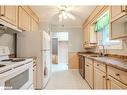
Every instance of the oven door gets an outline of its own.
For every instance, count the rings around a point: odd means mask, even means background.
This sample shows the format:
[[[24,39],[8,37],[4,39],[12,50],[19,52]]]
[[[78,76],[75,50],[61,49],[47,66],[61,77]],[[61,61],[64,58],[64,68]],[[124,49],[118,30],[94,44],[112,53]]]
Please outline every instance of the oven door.
[[[25,64],[22,64],[12,69],[8,70],[9,71],[2,73],[4,74],[0,74],[1,77],[0,78],[1,82],[0,80],[0,88],[3,89],[7,90],[12,89],[29,89],[29,86],[30,88],[33,82],[33,74],[32,69],[33,65],[32,67],[32,62],[29,63]]]

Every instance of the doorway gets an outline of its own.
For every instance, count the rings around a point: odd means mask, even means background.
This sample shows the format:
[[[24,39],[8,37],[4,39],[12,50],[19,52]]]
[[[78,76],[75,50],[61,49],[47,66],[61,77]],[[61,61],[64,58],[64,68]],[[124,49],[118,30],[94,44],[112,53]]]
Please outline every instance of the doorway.
[[[68,70],[68,32],[53,32],[52,35],[52,72],[56,72],[66,70]]]

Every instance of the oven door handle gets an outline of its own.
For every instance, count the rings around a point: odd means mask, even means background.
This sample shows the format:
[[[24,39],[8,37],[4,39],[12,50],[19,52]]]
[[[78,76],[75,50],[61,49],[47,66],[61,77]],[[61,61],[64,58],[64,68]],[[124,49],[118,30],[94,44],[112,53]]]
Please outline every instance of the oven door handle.
[[[5,70],[1,72],[0,73],[1,74],[2,74],[11,70],[13,69],[11,68],[6,70]]]

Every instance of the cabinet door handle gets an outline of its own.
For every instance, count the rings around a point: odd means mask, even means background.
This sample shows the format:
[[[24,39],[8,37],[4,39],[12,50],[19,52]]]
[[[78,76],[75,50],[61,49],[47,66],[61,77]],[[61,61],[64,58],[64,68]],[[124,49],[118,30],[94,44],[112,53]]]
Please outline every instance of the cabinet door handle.
[[[117,74],[114,75],[119,76],[121,75],[117,73]]]
[[[90,65],[85,65],[88,67]]]
[[[105,78],[105,76],[102,76],[102,78]]]
[[[105,80],[110,80],[108,78]]]
[[[1,14],[1,16],[4,16],[4,14]]]
[[[99,66],[99,64],[96,65]]]
[[[122,12],[126,12],[126,10],[122,10]]]

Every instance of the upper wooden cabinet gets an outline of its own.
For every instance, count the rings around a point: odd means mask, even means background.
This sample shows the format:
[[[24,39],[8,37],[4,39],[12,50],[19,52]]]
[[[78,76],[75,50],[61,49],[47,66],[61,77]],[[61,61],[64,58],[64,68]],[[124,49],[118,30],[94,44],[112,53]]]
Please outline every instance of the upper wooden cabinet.
[[[110,15],[111,19],[111,22],[118,19],[119,18],[126,14],[126,6],[110,6],[111,17]]]
[[[33,19],[31,19],[31,32],[37,32],[38,30],[38,22]]]
[[[28,31],[34,32],[38,31],[38,27],[39,19],[33,11],[27,6],[20,6],[19,9],[19,28],[23,30]]]
[[[89,31],[90,27],[89,29],[89,24],[84,28],[83,32],[84,30],[84,48],[85,48],[89,47]]]
[[[9,23],[14,25],[17,26],[18,20],[18,6],[1,6],[0,17],[2,19],[8,22]]]
[[[12,25],[11,27],[15,26],[13,27],[15,27],[20,30],[23,31],[21,30],[26,31],[38,31],[38,27],[39,19],[37,15],[33,12],[29,6],[0,6],[0,19],[5,22],[11,25]]]
[[[86,25],[86,27],[84,29],[84,48],[90,48],[95,47],[97,42],[96,41],[96,33],[94,31],[94,24],[90,24]]]
[[[126,29],[127,25],[126,23],[127,23],[126,17],[127,19],[127,10],[126,6],[110,6],[110,29],[111,27],[110,32],[110,39],[122,39],[127,38],[127,27]]]
[[[21,7],[19,7],[19,28],[25,31],[30,31],[30,25],[31,21],[30,23],[31,18],[29,14]]]

